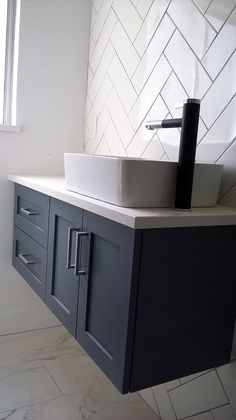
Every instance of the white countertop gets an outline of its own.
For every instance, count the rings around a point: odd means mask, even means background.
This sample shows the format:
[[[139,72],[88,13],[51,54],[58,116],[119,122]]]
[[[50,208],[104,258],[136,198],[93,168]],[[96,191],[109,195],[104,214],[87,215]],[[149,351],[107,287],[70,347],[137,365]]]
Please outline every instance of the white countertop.
[[[70,204],[130,227],[138,229],[159,228],[202,226],[231,225],[236,225],[236,209],[219,206],[212,208],[194,208],[190,211],[183,211],[171,209],[157,208],[128,208],[120,207],[76,193],[71,192],[65,189],[65,184],[64,177],[20,175],[9,175],[8,179],[13,182],[24,186]]]

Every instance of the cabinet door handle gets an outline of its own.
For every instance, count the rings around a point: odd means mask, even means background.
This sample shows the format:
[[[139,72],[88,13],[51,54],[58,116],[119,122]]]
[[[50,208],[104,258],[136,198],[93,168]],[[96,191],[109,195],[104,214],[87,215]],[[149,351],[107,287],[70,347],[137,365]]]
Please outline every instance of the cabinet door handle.
[[[27,254],[19,254],[18,257],[24,265],[30,265],[35,264],[35,261],[31,260],[29,260],[26,258]]]
[[[81,228],[75,227],[68,229],[68,237],[67,250],[67,254],[66,267],[67,269],[71,269],[75,268],[75,263],[71,263],[71,259],[72,243],[73,232],[79,232],[79,229]]]
[[[75,258],[74,275],[76,276],[81,275],[85,275],[86,273],[86,271],[84,270],[80,270],[79,266],[80,248],[80,239],[82,236],[86,236],[89,234],[86,232],[80,231],[76,233],[76,243],[75,254]]]
[[[22,208],[20,208],[20,213],[25,215],[28,216],[37,215],[37,213],[33,210]]]

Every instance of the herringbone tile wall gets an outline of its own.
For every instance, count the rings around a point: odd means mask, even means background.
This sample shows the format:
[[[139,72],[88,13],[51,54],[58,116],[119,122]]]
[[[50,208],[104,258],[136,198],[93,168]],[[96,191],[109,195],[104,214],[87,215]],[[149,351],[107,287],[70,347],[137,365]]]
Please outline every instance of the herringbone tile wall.
[[[236,38],[236,0],[92,0],[92,10],[87,102],[85,119],[86,125],[85,153],[141,157],[162,160],[178,160],[179,129],[151,131],[144,129],[144,122],[148,119],[159,119],[181,116],[181,109],[175,109],[175,104],[188,97],[196,97],[201,99],[201,116],[198,139],[197,161],[222,162],[225,166],[220,196],[222,203],[236,206]],[[230,365],[191,377],[182,379],[141,392],[144,398],[164,420],[191,418],[202,420],[232,420],[236,414],[236,361]]]

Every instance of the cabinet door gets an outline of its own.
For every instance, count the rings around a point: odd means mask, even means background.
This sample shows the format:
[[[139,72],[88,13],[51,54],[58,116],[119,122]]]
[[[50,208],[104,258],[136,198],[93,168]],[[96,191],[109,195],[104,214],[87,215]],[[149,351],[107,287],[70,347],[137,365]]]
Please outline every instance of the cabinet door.
[[[81,231],[82,225],[82,211],[78,208],[51,198],[50,209],[49,234],[48,263],[47,281],[46,292],[46,302],[48,306],[67,329],[75,336],[76,328],[77,310],[79,281],[79,277],[77,273],[75,276],[75,270],[74,266],[79,258],[79,248],[75,246],[78,241],[77,231]]]
[[[131,346],[132,348],[137,283],[137,279],[139,244],[138,238],[134,238],[139,232],[119,224],[85,211],[83,223],[83,230],[87,232],[87,236],[81,238],[82,246],[81,270],[85,270],[85,275],[81,275],[78,311],[77,339],[91,357],[121,392],[128,392],[130,376]]]

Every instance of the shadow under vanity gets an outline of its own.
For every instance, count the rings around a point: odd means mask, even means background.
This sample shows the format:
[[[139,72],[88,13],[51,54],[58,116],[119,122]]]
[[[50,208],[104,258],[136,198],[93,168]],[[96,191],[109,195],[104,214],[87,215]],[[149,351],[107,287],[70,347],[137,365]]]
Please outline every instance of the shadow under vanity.
[[[230,361],[235,315],[235,272],[236,211],[222,208],[200,209],[187,213],[171,210],[125,209],[64,190],[64,181],[51,178],[9,176],[15,185],[13,265],[16,269],[82,346],[121,393],[132,392],[218,366]]]

